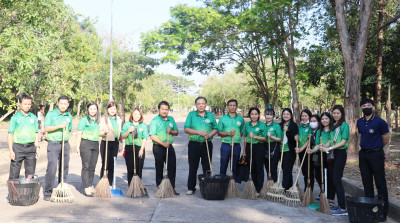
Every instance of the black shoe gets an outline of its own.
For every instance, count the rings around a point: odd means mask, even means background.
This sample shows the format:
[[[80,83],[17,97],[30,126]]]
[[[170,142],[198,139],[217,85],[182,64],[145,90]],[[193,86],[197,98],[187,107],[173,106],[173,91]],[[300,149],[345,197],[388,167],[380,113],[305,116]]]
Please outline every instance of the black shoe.
[[[51,196],[47,195],[46,195],[42,198],[46,201],[50,201]]]
[[[178,193],[174,188],[174,194],[177,196],[181,194],[179,193]]]
[[[387,215],[383,214],[381,214],[379,218],[379,222],[386,222],[387,220]]]

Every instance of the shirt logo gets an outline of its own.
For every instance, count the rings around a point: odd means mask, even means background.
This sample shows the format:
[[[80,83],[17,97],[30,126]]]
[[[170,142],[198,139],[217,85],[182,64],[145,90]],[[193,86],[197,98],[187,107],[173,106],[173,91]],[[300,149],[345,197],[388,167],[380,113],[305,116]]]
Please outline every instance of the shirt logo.
[[[68,119],[67,117],[66,122],[68,122],[69,124],[70,121],[69,117]]]
[[[173,125],[172,123],[171,123],[169,123],[169,127],[171,127],[172,129]]]
[[[308,129],[305,129],[305,132],[308,132]]]
[[[33,119],[32,119],[30,119],[30,123],[32,123],[33,125],[34,121]]]
[[[144,130],[141,128],[139,128],[139,132],[142,132]]]
[[[239,126],[241,125],[241,122],[239,121],[238,120],[236,124]]]
[[[275,129],[271,128],[270,127],[269,132],[273,132],[273,130]]]
[[[258,127],[254,130],[256,131],[259,131],[260,129]]]
[[[206,123],[210,123],[210,120],[208,119],[205,120]]]
[[[369,132],[369,133],[373,134],[374,133],[374,129],[370,129]]]

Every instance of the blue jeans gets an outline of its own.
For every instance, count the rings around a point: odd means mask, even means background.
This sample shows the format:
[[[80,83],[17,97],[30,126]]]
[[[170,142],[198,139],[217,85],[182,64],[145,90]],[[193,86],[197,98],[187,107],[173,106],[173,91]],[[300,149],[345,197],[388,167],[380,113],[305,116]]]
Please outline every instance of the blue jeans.
[[[226,175],[226,171],[229,163],[229,161],[231,158],[231,151],[232,147],[231,144],[223,143],[222,142],[220,153],[221,158],[220,161],[220,174],[222,174]],[[236,179],[237,173],[237,167],[241,150],[241,148],[240,144],[234,144],[233,153],[233,161],[232,170],[235,181],[237,181],[237,177]]]

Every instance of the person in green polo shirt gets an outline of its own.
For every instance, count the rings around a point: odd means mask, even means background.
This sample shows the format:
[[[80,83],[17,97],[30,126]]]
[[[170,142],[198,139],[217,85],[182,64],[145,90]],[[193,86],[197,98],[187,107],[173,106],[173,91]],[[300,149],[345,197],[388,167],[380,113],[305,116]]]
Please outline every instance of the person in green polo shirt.
[[[232,144],[233,142],[233,160],[231,160],[232,164],[233,177],[237,183],[240,183],[237,177],[237,167],[239,158],[241,151],[241,147],[240,145],[244,131],[244,127],[245,123],[244,118],[236,113],[238,105],[237,100],[232,99],[227,102],[227,106],[229,113],[223,116],[219,119],[218,126],[218,134],[221,138],[222,143],[220,153],[221,156],[220,161],[220,173],[225,175],[231,156]]]
[[[259,193],[263,186],[264,180],[264,168],[265,146],[264,144],[267,139],[267,129],[265,123],[260,121],[260,111],[257,107],[253,107],[249,109],[248,117],[249,116],[251,120],[245,124],[244,139],[244,149],[243,154],[246,158],[248,164],[250,164],[250,158],[252,158],[252,174],[251,176],[258,194],[256,195],[259,196]],[[252,152],[251,154],[250,147],[252,143]]]
[[[190,195],[194,193],[196,189],[197,172],[199,164],[201,158],[202,167],[204,175],[210,168],[208,157],[209,154],[211,161],[213,146],[212,141],[213,137],[217,132],[217,123],[214,114],[206,110],[207,104],[207,99],[203,97],[199,97],[195,99],[196,110],[189,113],[185,122],[184,126],[184,130],[189,136],[188,152],[189,170],[188,182],[187,183],[188,190],[186,194]],[[206,141],[208,145],[209,153],[207,155],[207,148]]]
[[[55,175],[57,170],[57,164],[62,160],[64,163],[64,182],[67,182],[69,167],[70,154],[69,133],[72,129],[72,118],[71,114],[66,111],[69,106],[69,98],[63,95],[58,98],[58,108],[52,111],[48,112],[45,118],[45,127],[44,129],[47,134],[47,139],[48,143],[47,150],[47,155],[48,161],[45,180],[44,195],[44,200],[49,201],[53,190],[54,184]],[[64,132],[64,155],[63,159],[59,159],[61,156],[62,143],[63,137]],[[62,182],[61,181],[61,165],[59,165],[59,172],[58,183]]]
[[[349,136],[349,125],[345,121],[345,116],[344,107],[341,105],[335,105],[332,110],[332,114],[334,121],[334,123],[330,133],[330,147],[322,146],[324,152],[334,153],[333,167],[332,178],[333,182],[336,192],[338,202],[338,206],[331,208],[332,214],[335,215],[348,215],[345,202],[345,194],[343,186],[342,181],[343,174],[346,163],[347,157],[347,152]]]
[[[82,117],[79,122],[78,126],[77,143],[77,153],[80,153],[81,158],[82,162],[82,168],[81,173],[82,183],[84,190],[84,194],[87,196],[92,196],[95,191],[93,185],[93,180],[99,152],[99,123],[98,106],[95,102],[90,102],[86,108],[86,116]]]
[[[269,170],[269,166],[271,166],[271,176],[274,182],[278,181],[277,180],[277,170],[278,164],[280,160],[280,151],[279,153],[281,139],[282,135],[281,127],[278,123],[274,122],[275,112],[272,108],[268,108],[265,110],[265,114],[267,133],[267,137],[266,150],[265,148],[266,153],[264,161],[266,173],[267,172],[268,174]],[[269,142],[269,148],[270,154],[268,154],[268,140]]]
[[[10,161],[11,159],[10,168],[9,179],[18,179],[20,174],[20,170],[23,162],[24,162],[25,174],[25,178],[33,178],[35,171],[36,163],[36,159],[39,158],[40,151],[40,147],[38,145],[38,123],[37,118],[33,113],[29,112],[32,104],[32,97],[28,95],[24,94],[18,99],[21,110],[12,116],[8,130],[8,143],[10,155]]]
[[[176,156],[174,148],[172,144],[173,142],[173,136],[178,136],[178,129],[176,124],[174,118],[168,115],[170,107],[169,103],[165,101],[161,101],[158,106],[159,114],[152,120],[150,124],[149,133],[150,137],[153,142],[153,152],[155,160],[156,176],[156,184],[158,188],[163,178],[163,173],[164,163],[168,158],[168,176],[174,189],[175,195],[180,195],[175,189],[176,167]],[[166,157],[166,152],[168,148],[168,157]]]
[[[144,164],[145,154],[145,149],[146,141],[148,137],[148,132],[147,125],[143,121],[143,115],[142,111],[138,108],[134,108],[130,114],[129,121],[124,123],[121,131],[121,135],[122,139],[125,139],[125,153],[124,157],[126,162],[128,183],[128,187],[130,185],[134,172],[134,156],[136,161],[136,167],[137,175],[142,179],[142,172]],[[133,152],[133,146],[135,146],[135,155]]]

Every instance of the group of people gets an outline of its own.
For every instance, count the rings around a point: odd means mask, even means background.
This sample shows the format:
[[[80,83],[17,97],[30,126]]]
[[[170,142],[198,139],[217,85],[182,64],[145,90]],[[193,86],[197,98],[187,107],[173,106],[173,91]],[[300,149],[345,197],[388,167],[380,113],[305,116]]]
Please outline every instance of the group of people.
[[[349,126],[345,121],[344,107],[340,105],[333,106],[332,113],[325,112],[320,115],[313,115],[307,108],[301,112],[301,122],[298,126],[293,118],[292,110],[288,107],[281,110],[281,123],[274,122],[275,112],[270,107],[265,110],[265,123],[260,121],[261,111],[255,107],[249,109],[248,116],[251,120],[246,123],[243,117],[237,114],[238,102],[234,99],[227,101],[228,113],[222,116],[218,123],[213,113],[206,110],[208,100],[202,96],[195,99],[196,110],[189,113],[184,124],[184,132],[188,134],[188,156],[189,170],[186,195],[195,194],[197,173],[200,161],[205,174],[211,169],[208,157],[212,158],[213,147],[212,138],[217,134],[221,137],[220,160],[220,174],[225,174],[231,161],[233,176],[238,184],[238,164],[241,153],[248,160],[252,157],[252,176],[257,192],[262,189],[264,181],[264,170],[269,171],[274,182],[278,179],[278,166],[280,159],[283,173],[282,185],[287,191],[293,184],[292,171],[297,155],[307,163],[310,156],[310,171],[307,165],[302,166],[305,188],[308,186],[308,170],[310,173],[309,186],[313,189],[315,179],[322,187],[321,158],[327,170],[327,196],[333,215],[346,215],[345,193],[341,181],[347,158],[347,150],[349,143]],[[180,195],[175,189],[176,167],[176,157],[173,145],[173,136],[178,136],[178,129],[174,118],[169,116],[170,104],[164,100],[158,104],[159,114],[152,120],[148,131],[147,126],[143,121],[142,111],[137,108],[133,109],[128,120],[122,125],[122,121],[117,115],[117,104],[111,100],[106,107],[104,115],[100,117],[98,105],[92,102],[87,105],[86,114],[78,123],[77,150],[82,160],[82,183],[85,195],[90,196],[94,193],[93,180],[99,152],[102,160],[101,178],[104,172],[106,145],[107,143],[107,176],[111,185],[113,181],[114,163],[112,158],[123,150],[126,163],[128,184],[130,184],[134,171],[134,160],[135,156],[137,173],[141,178],[145,155],[145,146],[149,136],[152,141],[156,172],[156,185],[159,186],[163,178],[164,164],[168,158],[168,175],[176,195]],[[360,169],[366,197],[374,197],[373,178],[378,190],[378,195],[384,202],[381,220],[385,220],[388,212],[388,196],[384,168],[385,155],[383,148],[388,142],[388,126],[384,120],[374,114],[374,101],[364,98],[360,103],[364,116],[357,121],[358,132],[361,136],[359,158]],[[40,148],[38,144],[38,121],[36,116],[29,112],[33,99],[28,95],[22,95],[19,100],[21,110],[11,118],[8,139],[11,160],[10,179],[18,179],[22,161],[25,162],[25,178],[33,177]],[[58,100],[58,108],[48,112],[45,117],[44,130],[47,134],[47,156],[48,160],[44,190],[44,199],[49,200],[52,192],[58,163],[64,162],[64,181],[67,181],[70,155],[69,135],[72,128],[72,116],[67,111],[70,99],[66,96],[61,96]],[[64,140],[65,155],[61,158],[61,145]],[[241,151],[241,142],[245,148]],[[337,196],[337,205],[333,202]]]

